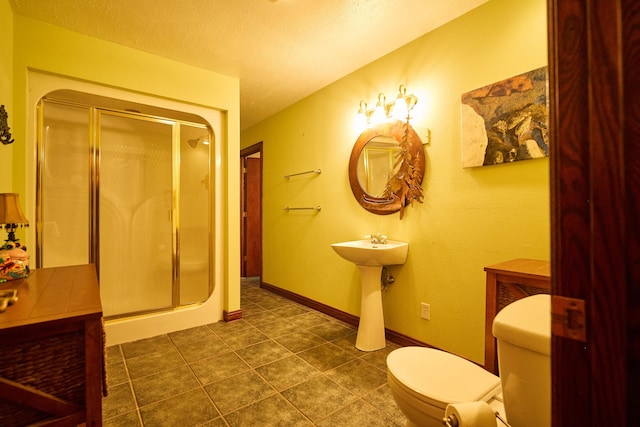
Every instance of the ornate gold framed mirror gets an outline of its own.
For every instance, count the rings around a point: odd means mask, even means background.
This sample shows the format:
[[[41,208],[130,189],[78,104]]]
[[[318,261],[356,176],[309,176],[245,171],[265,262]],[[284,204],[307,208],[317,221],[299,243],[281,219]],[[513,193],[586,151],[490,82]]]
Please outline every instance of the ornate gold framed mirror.
[[[422,143],[418,135],[408,122],[396,120],[370,127],[361,133],[354,146],[349,161],[349,179],[352,192],[361,206],[374,214],[384,215],[399,212],[401,220],[404,215],[404,208],[415,200],[422,202],[422,182],[425,170],[425,158]]]

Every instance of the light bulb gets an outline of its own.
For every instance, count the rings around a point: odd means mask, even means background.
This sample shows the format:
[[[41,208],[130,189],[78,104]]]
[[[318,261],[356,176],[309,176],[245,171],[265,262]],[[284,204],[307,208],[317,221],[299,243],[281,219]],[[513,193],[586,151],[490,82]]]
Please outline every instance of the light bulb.
[[[359,107],[356,117],[355,122],[356,129],[360,132],[367,128],[368,123],[367,114],[367,105],[365,101],[361,101]]]
[[[397,97],[394,103],[393,110],[393,114],[396,119],[400,120],[404,120],[408,117],[408,112],[406,103],[405,98],[406,92],[406,88],[402,83],[399,87],[399,92]]]
[[[386,96],[381,92],[378,96],[378,101],[375,108],[373,113],[371,119],[372,124],[379,124],[385,121],[386,118],[385,105]]]

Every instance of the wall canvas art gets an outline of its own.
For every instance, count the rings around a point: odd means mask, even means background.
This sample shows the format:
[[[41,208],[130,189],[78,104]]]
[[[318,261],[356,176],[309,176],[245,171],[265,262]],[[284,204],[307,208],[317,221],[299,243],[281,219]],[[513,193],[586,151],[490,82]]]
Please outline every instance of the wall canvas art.
[[[549,156],[548,121],[548,74],[546,66],[486,86],[463,94],[461,98],[462,150],[462,167],[484,166],[545,157]]]

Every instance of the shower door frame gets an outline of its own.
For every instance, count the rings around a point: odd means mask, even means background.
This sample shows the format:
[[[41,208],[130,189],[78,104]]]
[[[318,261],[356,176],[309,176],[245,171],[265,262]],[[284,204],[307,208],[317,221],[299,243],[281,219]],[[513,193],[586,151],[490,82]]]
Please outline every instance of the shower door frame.
[[[43,127],[45,102],[78,107],[87,108],[89,116],[88,126],[89,130],[88,152],[90,164],[88,217],[89,215],[89,263],[95,264],[98,276],[100,278],[100,225],[99,204],[100,192],[99,184],[100,170],[100,115],[104,114],[171,125],[171,233],[172,237],[171,260],[171,306],[105,316],[106,320],[170,311],[199,303],[180,304],[180,216],[180,129],[183,125],[200,128],[206,131],[210,141],[214,140],[213,132],[210,126],[185,120],[161,117],[135,112],[95,106],[71,101],[44,97],[39,101],[37,108],[37,122],[36,201],[36,268],[41,268],[43,261],[43,179],[42,174],[44,158],[44,142]],[[211,297],[213,289],[212,278],[212,252],[213,248],[211,224],[208,220],[207,225],[209,238],[208,243],[207,299]],[[212,201],[211,183],[209,181],[207,191],[207,217],[211,217]],[[210,170],[211,155],[209,153],[207,169]]]
[[[171,306],[151,308],[105,316],[106,319],[113,319],[175,309],[180,305],[180,281],[178,251],[179,243],[179,211],[180,165],[180,157],[179,148],[181,123],[175,120],[151,116],[135,112],[113,110],[100,107],[90,106],[90,128],[91,136],[90,141],[91,163],[90,220],[91,227],[90,232],[90,261],[96,265],[98,277],[101,278],[100,233],[100,202],[101,196],[100,177],[102,142],[102,119],[104,115],[126,119],[143,121],[171,126],[171,208],[170,212],[171,230]]]

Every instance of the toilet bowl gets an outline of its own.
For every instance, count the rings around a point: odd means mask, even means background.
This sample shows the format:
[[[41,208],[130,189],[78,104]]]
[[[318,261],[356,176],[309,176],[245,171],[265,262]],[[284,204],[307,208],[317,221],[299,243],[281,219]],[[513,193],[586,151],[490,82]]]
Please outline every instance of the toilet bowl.
[[[398,406],[407,418],[407,427],[441,427],[447,404],[476,401],[485,401],[495,410],[502,412],[500,378],[471,362],[458,356],[436,349],[421,347],[403,347],[391,352],[387,358],[387,375],[389,387]]]
[[[550,295],[536,295],[516,301],[504,308],[494,319],[493,332],[497,339],[500,377],[494,375],[475,364],[458,356],[436,349],[421,347],[405,347],[394,350],[387,356],[387,377],[391,392],[399,408],[407,418],[407,427],[435,427],[443,425],[442,421],[448,404],[479,401],[486,401],[492,409],[515,426],[522,427],[550,427]]]

